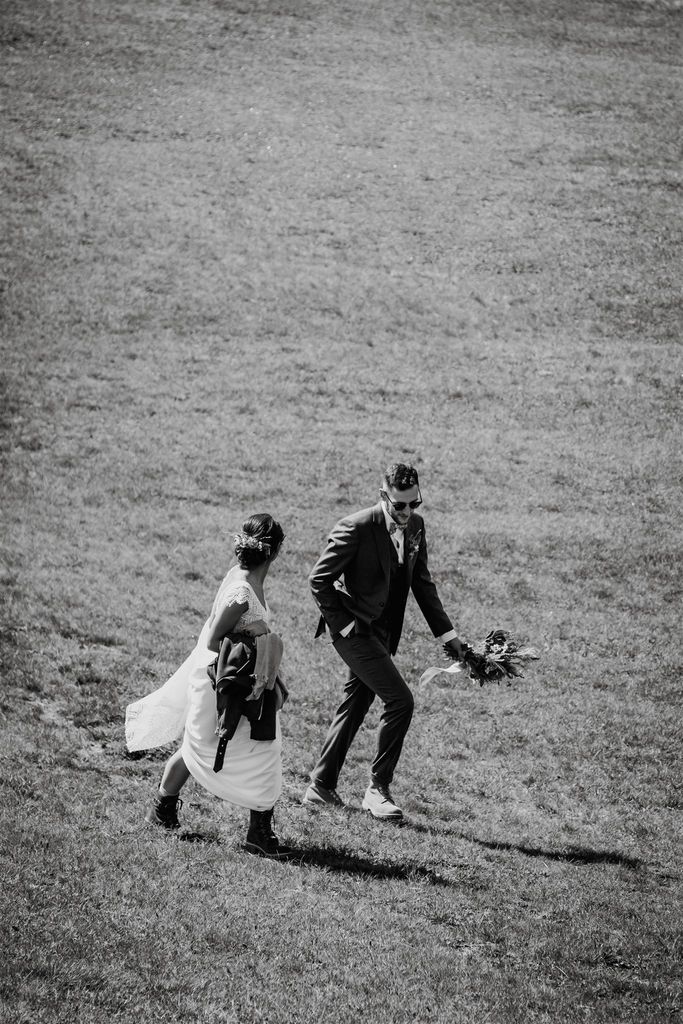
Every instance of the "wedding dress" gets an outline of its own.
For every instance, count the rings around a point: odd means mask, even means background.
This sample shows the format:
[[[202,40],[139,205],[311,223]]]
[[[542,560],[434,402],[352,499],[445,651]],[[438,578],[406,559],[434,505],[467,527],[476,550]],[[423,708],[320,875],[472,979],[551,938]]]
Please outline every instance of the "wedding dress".
[[[234,735],[227,746],[221,772],[214,773],[213,768],[217,745],[216,728],[216,698],[206,671],[217,655],[206,646],[212,623],[228,604],[237,603],[249,605],[234,628],[236,632],[259,620],[269,622],[270,610],[260,602],[253,589],[233,567],[221,583],[209,617],[203,627],[194,650],[172,677],[159,689],[128,706],[126,712],[126,743],[130,751],[149,749],[170,743],[183,736],[181,751],[183,759],[192,776],[212,794],[243,807],[259,811],[271,809],[280,796],[282,784],[281,761],[281,733],[278,713],[276,737],[273,741],[251,740],[250,723],[242,716]]]

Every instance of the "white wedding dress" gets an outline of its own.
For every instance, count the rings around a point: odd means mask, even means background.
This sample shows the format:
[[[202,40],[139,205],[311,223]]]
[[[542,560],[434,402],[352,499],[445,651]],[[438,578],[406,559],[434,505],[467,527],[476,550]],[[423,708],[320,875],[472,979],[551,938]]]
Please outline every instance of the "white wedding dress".
[[[280,795],[282,786],[280,721],[277,714],[276,738],[271,741],[251,740],[250,723],[242,716],[234,735],[227,745],[222,770],[216,774],[213,769],[217,746],[215,694],[206,671],[217,655],[206,646],[212,622],[229,603],[247,603],[248,607],[234,629],[238,631],[259,620],[269,622],[270,614],[268,607],[261,604],[251,586],[243,579],[238,569],[232,568],[223,580],[214,601],[211,613],[203,627],[194,650],[173,676],[159,689],[126,708],[126,744],[131,751],[148,749],[170,743],[183,735],[181,750],[183,759],[192,776],[211,793],[234,804],[258,811],[271,809]]]

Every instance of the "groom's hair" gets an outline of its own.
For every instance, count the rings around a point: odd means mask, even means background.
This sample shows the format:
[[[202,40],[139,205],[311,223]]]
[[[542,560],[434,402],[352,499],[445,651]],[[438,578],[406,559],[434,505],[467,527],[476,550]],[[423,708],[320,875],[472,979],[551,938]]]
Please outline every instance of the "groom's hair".
[[[407,490],[415,486],[419,486],[418,471],[411,465],[400,463],[396,463],[388,466],[384,475],[384,483],[388,486],[400,490]]]

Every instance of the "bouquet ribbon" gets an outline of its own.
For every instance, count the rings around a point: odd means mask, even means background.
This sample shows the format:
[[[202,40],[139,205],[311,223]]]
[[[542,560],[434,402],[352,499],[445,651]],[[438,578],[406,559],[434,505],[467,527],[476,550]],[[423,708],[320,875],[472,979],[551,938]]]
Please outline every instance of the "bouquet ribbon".
[[[463,671],[464,667],[461,663],[453,662],[452,664],[446,667],[430,667],[426,669],[420,677],[419,682],[421,684],[425,684],[429,682],[438,675],[442,673],[453,674],[459,673]]]

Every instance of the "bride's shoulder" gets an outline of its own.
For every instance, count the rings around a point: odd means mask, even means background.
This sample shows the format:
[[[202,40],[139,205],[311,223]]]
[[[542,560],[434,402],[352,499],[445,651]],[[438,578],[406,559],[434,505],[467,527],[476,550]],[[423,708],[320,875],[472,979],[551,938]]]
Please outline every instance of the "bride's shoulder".
[[[226,575],[223,580],[219,589],[219,596],[222,603],[227,604],[231,603],[248,604],[252,591],[251,587],[245,578],[243,571],[238,567],[233,567]]]

